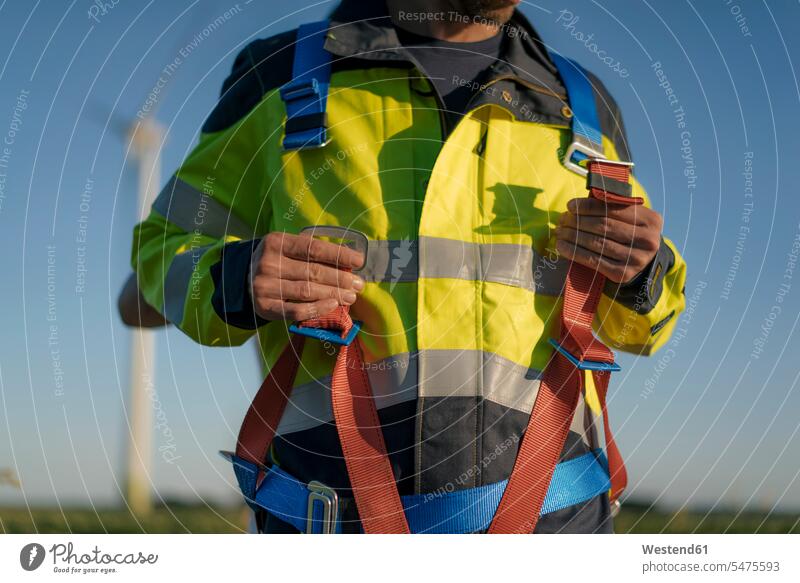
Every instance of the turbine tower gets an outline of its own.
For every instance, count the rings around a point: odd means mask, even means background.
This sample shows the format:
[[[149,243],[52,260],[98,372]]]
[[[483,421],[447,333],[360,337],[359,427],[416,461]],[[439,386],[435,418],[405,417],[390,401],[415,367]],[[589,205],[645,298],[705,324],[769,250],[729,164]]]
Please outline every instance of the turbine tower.
[[[145,303],[139,291],[135,275],[131,275],[124,287],[120,299],[120,311],[123,312],[123,304],[130,301],[134,306],[126,322],[131,328],[130,366],[128,423],[129,433],[125,474],[125,495],[128,506],[134,514],[142,516],[151,512],[153,507],[151,466],[153,445],[153,408],[152,399],[155,389],[155,328],[166,325],[166,320]],[[133,159],[137,164],[137,213],[139,222],[145,219],[161,186],[161,151],[165,135],[164,127],[156,120],[156,113],[178,71],[176,66],[162,70],[161,76],[168,72],[167,81],[161,84],[158,100],[148,108],[146,114],[114,125],[124,133]],[[176,54],[186,45],[202,16],[208,15],[218,2],[212,0],[201,4],[188,18],[173,47],[172,54]],[[115,115],[111,112],[108,122]]]
[[[129,418],[130,439],[128,446],[126,470],[126,498],[131,511],[137,515],[146,515],[152,511],[151,478],[153,411],[151,400],[155,375],[155,330],[144,327],[132,328],[130,352],[130,381]],[[161,185],[161,162],[160,157],[164,128],[150,115],[134,123],[128,130],[129,149],[137,163],[137,206],[139,223],[146,217]]]

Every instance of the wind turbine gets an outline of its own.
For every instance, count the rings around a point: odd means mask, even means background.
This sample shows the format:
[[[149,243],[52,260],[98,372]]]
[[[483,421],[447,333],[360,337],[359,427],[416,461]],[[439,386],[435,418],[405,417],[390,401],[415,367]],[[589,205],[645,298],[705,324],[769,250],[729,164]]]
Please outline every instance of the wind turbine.
[[[124,497],[131,511],[137,515],[144,516],[152,511],[151,474],[153,410],[150,396],[154,390],[155,364],[155,328],[164,326],[169,323],[153,308],[146,303],[140,294],[136,274],[131,274],[121,290],[118,301],[118,307],[122,320],[131,330],[128,414],[128,435],[124,476],[125,490]],[[161,148],[164,137],[164,128],[155,118],[153,109],[145,116],[126,119],[102,105],[96,104],[90,114],[124,141],[130,154],[124,161],[126,165],[132,162],[136,164],[137,206],[137,223],[145,219],[161,185]],[[109,113],[104,119],[97,113],[104,110]]]
[[[150,394],[153,390],[155,371],[155,332],[152,328],[139,326],[132,329],[130,351],[130,370],[129,427],[130,431],[126,467],[126,497],[130,510],[137,515],[146,515],[152,511],[151,475],[153,412]],[[146,217],[161,185],[161,147],[165,130],[152,114],[147,116],[133,123],[128,130],[129,150],[137,164],[137,208],[139,223]]]
[[[145,302],[140,293],[135,274],[129,277],[120,295],[119,306],[123,319],[131,328],[129,395],[129,438],[126,456],[125,479],[125,498],[130,509],[134,514],[142,516],[149,514],[153,510],[151,469],[153,444],[153,414],[152,397],[155,381],[155,328],[166,325],[167,321]],[[165,133],[164,127],[156,120],[156,112],[178,70],[171,69],[168,79],[160,85],[159,99],[147,109],[145,115],[138,116],[124,124],[114,124],[119,128],[125,127],[124,134],[133,159],[137,165],[137,211],[138,223],[146,218],[161,186],[161,154]],[[178,39],[187,39],[198,20],[213,5],[205,4],[200,12],[194,13]],[[173,54],[177,54],[182,44],[175,42]]]

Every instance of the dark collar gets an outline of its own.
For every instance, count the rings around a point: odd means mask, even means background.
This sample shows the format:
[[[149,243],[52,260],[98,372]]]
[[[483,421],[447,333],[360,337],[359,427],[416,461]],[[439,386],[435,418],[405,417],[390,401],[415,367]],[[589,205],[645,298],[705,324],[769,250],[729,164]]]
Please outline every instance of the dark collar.
[[[331,24],[325,48],[339,57],[353,57],[369,60],[392,60],[411,61],[399,41],[384,0],[342,0],[330,17]],[[556,68],[537,32],[521,12],[515,10],[511,20],[505,25],[502,34],[506,35],[499,61],[493,66],[489,80],[504,78],[514,81],[519,81],[528,86],[540,86],[560,96],[566,93],[558,78]]]

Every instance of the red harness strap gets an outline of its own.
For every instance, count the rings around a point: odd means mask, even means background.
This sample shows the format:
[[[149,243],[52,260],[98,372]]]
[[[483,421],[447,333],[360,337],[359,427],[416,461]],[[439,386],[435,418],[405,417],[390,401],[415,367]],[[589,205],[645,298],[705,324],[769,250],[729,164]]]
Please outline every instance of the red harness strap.
[[[363,353],[359,342],[356,338],[352,343],[340,348],[332,375],[331,388],[332,409],[361,523],[366,533],[410,533],[388,457],[380,423],[363,360]],[[263,467],[272,441],[293,387],[304,344],[304,336],[292,335],[290,342],[268,374],[252,403],[244,419],[237,442],[236,455]],[[302,326],[338,330],[346,336],[353,324],[347,307],[340,307],[324,317],[303,322]]]
[[[554,351],[544,373],[536,400],[507,486],[488,533],[530,533],[535,529],[553,473],[565,443],[581,392],[585,389],[584,371],[580,370],[558,351]],[[581,362],[585,360],[613,363],[613,353],[595,337],[592,331],[592,323],[605,282],[605,277],[590,268],[572,262],[565,281],[559,343]],[[605,439],[611,479],[611,500],[615,500],[626,486],[627,480],[624,464],[610,429],[606,404],[606,398],[610,373],[606,371],[593,371],[593,378],[603,415]],[[629,166],[601,160],[590,160],[588,167],[590,173],[628,183],[630,170]],[[617,195],[594,187],[590,191],[590,196],[611,204],[641,204],[643,199]]]

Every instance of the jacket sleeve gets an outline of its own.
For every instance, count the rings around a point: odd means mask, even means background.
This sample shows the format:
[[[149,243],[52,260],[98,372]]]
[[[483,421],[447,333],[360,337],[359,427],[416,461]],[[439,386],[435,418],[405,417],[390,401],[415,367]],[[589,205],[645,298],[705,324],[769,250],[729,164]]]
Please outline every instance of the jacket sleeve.
[[[203,128],[197,145],[157,197],[147,218],[135,228],[131,260],[144,298],[172,323],[197,342],[208,345],[238,345],[244,343],[264,321],[255,316],[247,289],[250,256],[257,240],[269,223],[269,204],[263,204],[266,180],[263,175],[266,164],[258,159],[264,134],[258,126],[257,103],[251,101],[249,109],[237,115],[234,107],[241,102],[240,88],[255,71],[246,48],[237,58],[232,73],[223,86],[223,95]]]
[[[649,355],[656,351],[668,340],[685,305],[684,290],[686,275],[686,265],[675,246],[669,239],[662,237],[661,246],[651,264],[634,280],[624,285],[616,285],[608,282],[601,298],[594,322],[594,327],[601,339],[613,349],[640,354]],[[646,206],[650,206],[649,199],[640,184],[633,178],[633,195],[644,198]]]

